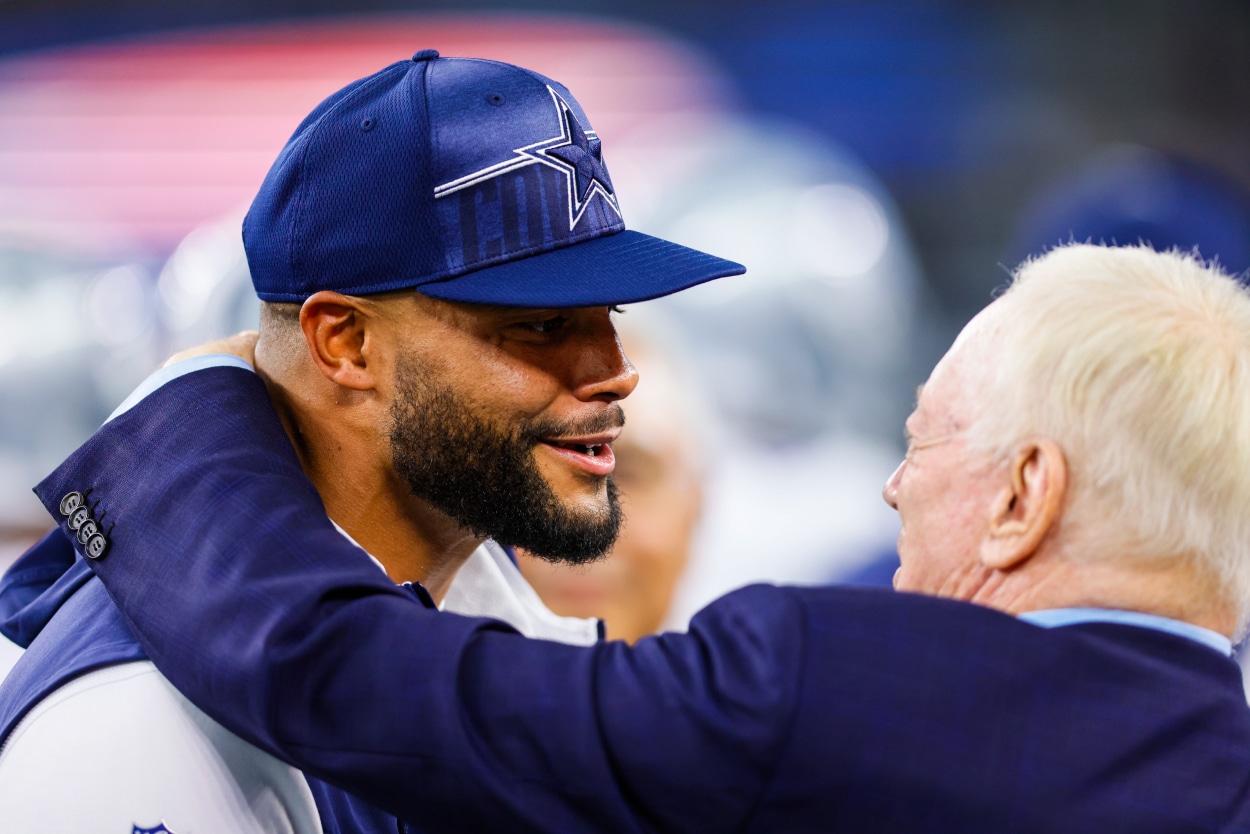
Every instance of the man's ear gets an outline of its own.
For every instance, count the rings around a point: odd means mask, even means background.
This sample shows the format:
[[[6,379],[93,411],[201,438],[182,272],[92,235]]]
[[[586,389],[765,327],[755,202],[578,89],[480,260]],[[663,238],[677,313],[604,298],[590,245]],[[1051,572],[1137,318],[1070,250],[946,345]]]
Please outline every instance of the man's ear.
[[[1068,477],[1066,458],[1056,443],[1044,438],[1030,441],[1020,447],[1010,461],[1009,482],[996,496],[992,506],[987,537],[982,543],[980,557],[983,564],[992,569],[1007,570],[1022,564],[1035,553],[1048,533],[1052,530],[1063,513]]]
[[[305,301],[300,312],[300,325],[315,363],[326,378],[345,388],[366,391],[376,387],[375,369],[370,367],[370,358],[379,322],[367,304],[360,299],[329,291],[322,291],[314,294]]]

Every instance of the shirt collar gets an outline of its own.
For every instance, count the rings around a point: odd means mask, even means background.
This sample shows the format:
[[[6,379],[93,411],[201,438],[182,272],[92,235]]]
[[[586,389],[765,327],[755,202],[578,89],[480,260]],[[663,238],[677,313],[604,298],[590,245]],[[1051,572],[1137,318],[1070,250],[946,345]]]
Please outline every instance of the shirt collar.
[[[425,606],[468,616],[488,617],[506,622],[525,636],[577,645],[591,645],[603,638],[600,620],[559,616],[550,611],[524,579],[519,570],[500,545],[488,540],[475,550],[453,579],[442,605],[436,606],[425,587],[419,583],[403,583]],[[346,538],[366,553],[379,569],[385,573],[383,564],[360,545],[339,525],[331,519],[336,529]]]
[[[456,574],[440,607],[445,611],[470,616],[480,616],[503,620],[525,636],[577,645],[590,645],[602,638],[599,620],[559,616],[548,609],[501,546],[489,539],[478,547]]]
[[[228,354],[206,354],[179,361],[165,366],[152,373],[128,396],[108,418],[105,423],[109,422],[128,411],[149,395],[164,385],[182,376],[200,370],[217,367],[233,367],[253,373],[252,366],[239,357]]]
[[[1212,630],[1190,623],[1166,617],[1135,611],[1095,608],[1062,608],[1026,612],[1019,615],[1018,619],[1043,628],[1053,628],[1085,623],[1108,623],[1129,625],[1152,629],[1184,637],[1209,647],[1226,656],[1232,656],[1232,644],[1229,638]]]

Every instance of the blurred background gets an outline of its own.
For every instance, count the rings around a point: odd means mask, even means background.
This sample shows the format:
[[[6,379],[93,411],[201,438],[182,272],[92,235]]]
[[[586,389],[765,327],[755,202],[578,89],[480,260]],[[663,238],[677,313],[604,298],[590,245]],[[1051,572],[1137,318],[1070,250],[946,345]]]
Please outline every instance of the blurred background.
[[[255,324],[256,310],[239,237],[240,219],[273,158],[301,118],[330,91],[422,48],[522,63],[568,85],[599,132],[628,226],[742,261],[750,274],[628,309],[622,330],[643,375],[619,457],[630,521],[613,561],[574,573],[527,562],[526,573],[557,611],[607,616],[611,636],[631,637],[683,622],[711,597],[752,580],[889,583],[897,525],[879,490],[902,452],[901,427],[918,385],[954,335],[1026,255],[1070,239],[1190,247],[1240,273],[1250,265],[1250,6],[1241,0],[1080,2],[896,0],[830,2],[705,0],[454,3],[388,0],[0,0],[0,565],[12,559],[51,524],[29,491],[174,349]]]

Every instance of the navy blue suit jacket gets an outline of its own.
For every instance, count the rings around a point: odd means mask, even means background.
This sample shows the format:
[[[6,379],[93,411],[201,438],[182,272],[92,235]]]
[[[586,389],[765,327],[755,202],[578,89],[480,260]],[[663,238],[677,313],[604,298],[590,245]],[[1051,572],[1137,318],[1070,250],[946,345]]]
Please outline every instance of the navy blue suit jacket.
[[[110,549],[92,564],[151,659],[180,690],[220,722],[265,750],[432,831],[675,832],[1202,832],[1250,830],[1250,718],[1237,668],[1229,658],[1185,638],[1127,625],[1090,624],[1045,630],[978,606],[878,590],[753,587],[718,600],[695,618],[688,633],[581,648],[522,638],[500,623],[429,611],[394,586],[330,525],[255,376],[236,369],[214,369],[176,379],[100,431],[36,490],[52,512],[65,492],[89,490],[109,529]]]

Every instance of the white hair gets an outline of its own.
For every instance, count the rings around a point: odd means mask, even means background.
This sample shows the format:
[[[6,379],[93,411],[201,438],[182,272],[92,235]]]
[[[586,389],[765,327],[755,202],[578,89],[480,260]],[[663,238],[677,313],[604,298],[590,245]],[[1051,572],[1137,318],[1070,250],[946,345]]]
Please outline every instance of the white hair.
[[[1215,266],[1183,251],[1157,252],[1145,246],[1123,247],[1077,244],[1055,249],[1022,265],[996,305],[995,363],[977,398],[983,409],[969,440],[1002,456],[1029,436],[1046,436],[1060,444],[1069,460],[1070,480],[1064,526],[1092,545],[1090,558],[1191,559],[1215,572],[1244,624],[1250,611],[1250,292]]]

